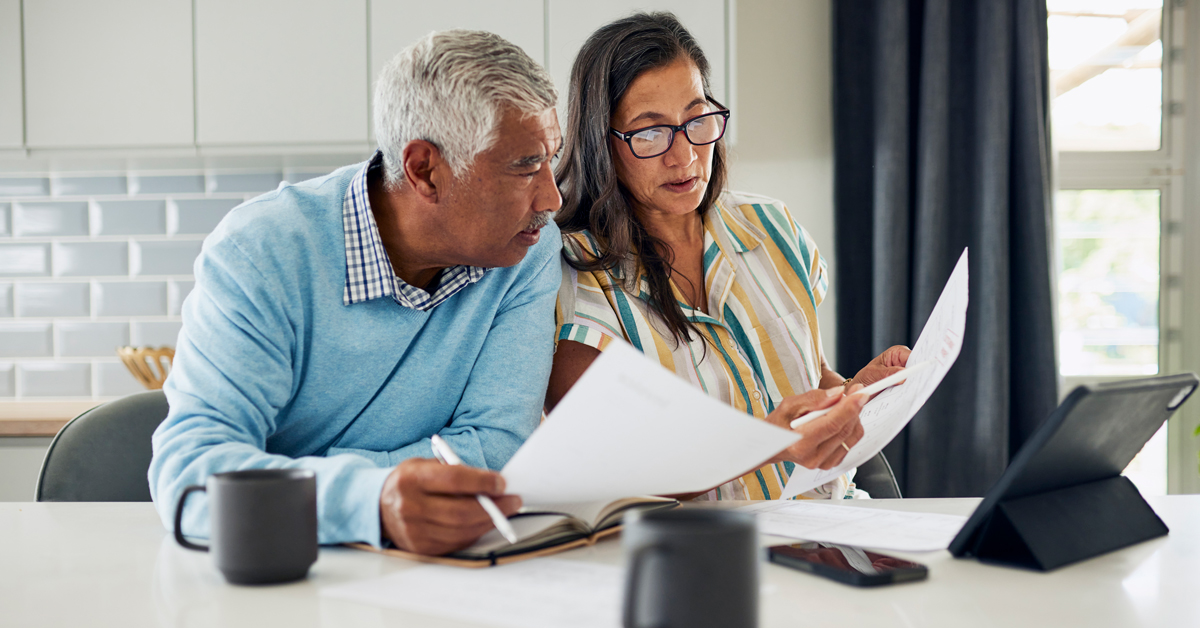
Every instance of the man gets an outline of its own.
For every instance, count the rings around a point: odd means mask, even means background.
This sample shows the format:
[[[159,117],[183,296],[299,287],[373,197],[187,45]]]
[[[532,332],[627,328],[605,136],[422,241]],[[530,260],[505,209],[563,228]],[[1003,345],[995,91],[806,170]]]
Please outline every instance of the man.
[[[520,498],[504,495],[504,482],[497,472],[538,424],[552,354],[553,306],[560,279],[560,237],[551,217],[561,204],[549,163],[562,143],[554,105],[558,96],[547,72],[516,47],[490,32],[452,31],[432,34],[399,54],[382,73],[375,90],[375,129],[381,150],[368,162],[261,196],[233,210],[207,240],[195,266],[196,286],[186,301],[173,371],[164,388],[171,411],[154,436],[149,482],[161,518],[170,528],[180,490],[217,472],[250,468],[300,467],[316,470],[320,542],[389,541],[406,550],[435,555],[468,545],[493,526],[474,494],[491,494],[505,514],[516,512]],[[183,518],[186,534],[207,535],[207,507],[203,496],[190,498]],[[430,436],[440,434],[470,467],[446,467],[431,459]]]

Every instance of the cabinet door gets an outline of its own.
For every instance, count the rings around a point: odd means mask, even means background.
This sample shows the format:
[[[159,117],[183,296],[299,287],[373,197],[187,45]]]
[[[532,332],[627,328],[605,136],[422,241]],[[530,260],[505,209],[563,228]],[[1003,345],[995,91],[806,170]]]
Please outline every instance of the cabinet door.
[[[458,28],[492,31],[520,47],[536,61],[545,64],[544,0],[510,0],[503,2],[492,0],[442,0],[436,3],[422,3],[409,0],[371,0],[370,10],[371,32],[371,71],[372,88],[382,69],[397,53],[431,31]]]
[[[366,0],[195,0],[197,100],[197,142],[201,145],[281,145],[366,142],[367,136],[367,33]]]
[[[637,11],[671,11],[698,41],[710,65],[710,84],[714,97],[727,105],[726,22],[726,0],[610,0],[603,2],[579,2],[575,0],[549,0],[549,68],[560,92],[560,120],[565,120],[568,81],[575,58],[584,41],[599,27]]]
[[[194,139],[191,6],[190,0],[43,0],[23,3],[27,142],[30,147],[170,146],[191,145]]]
[[[0,148],[17,148],[22,146],[24,129],[21,51],[21,13],[20,0],[0,0]]]

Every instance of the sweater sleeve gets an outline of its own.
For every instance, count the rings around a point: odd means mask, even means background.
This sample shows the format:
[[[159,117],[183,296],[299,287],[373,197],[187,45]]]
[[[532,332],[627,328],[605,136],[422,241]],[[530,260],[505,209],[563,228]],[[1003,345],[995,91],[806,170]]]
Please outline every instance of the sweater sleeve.
[[[183,323],[171,374],[164,387],[171,411],[153,436],[153,456],[148,475],[152,496],[164,525],[171,528],[179,494],[188,485],[203,484],[209,475],[225,471],[259,468],[307,468],[317,472],[319,540],[325,544],[358,541],[380,544],[379,494],[390,469],[380,468],[358,455],[291,457],[266,453],[267,439],[275,432],[277,415],[289,402],[297,387],[293,366],[296,326],[289,316],[287,302],[277,284],[264,277],[231,237],[210,237],[195,265],[196,285],[184,304]],[[182,522],[185,534],[206,537],[209,533],[208,508],[204,493],[189,497]]]

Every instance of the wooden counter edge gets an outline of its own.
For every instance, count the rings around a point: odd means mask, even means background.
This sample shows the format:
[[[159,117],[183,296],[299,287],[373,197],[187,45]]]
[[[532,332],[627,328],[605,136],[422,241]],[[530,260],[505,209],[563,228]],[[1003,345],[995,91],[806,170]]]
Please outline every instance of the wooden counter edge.
[[[0,437],[45,437],[54,436],[68,421],[77,416],[107,400],[84,400],[80,401],[20,401],[0,402]]]

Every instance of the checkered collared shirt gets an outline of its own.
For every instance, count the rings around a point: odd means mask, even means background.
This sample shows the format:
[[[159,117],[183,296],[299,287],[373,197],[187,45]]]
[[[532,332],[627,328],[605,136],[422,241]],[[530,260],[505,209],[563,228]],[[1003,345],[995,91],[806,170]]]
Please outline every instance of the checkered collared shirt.
[[[343,214],[346,254],[346,282],[343,301],[346,306],[390,295],[401,306],[421,311],[428,311],[443,302],[468,285],[478,281],[484,276],[485,268],[460,265],[443,269],[437,289],[432,295],[422,289],[412,286],[396,276],[383,245],[370,205],[367,189],[368,173],[373,169],[382,168],[382,154],[377,151],[370,161],[354,176],[344,198]]]

